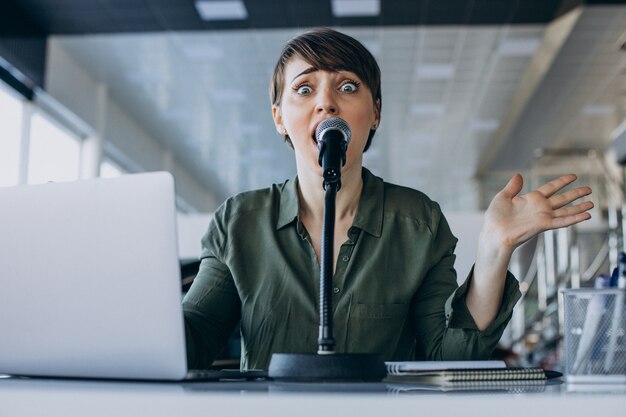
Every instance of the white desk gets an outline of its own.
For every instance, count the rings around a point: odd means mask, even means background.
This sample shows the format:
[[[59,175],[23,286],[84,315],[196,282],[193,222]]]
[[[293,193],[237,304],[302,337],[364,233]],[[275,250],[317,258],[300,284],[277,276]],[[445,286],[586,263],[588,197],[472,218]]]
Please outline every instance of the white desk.
[[[429,417],[444,416],[472,416],[491,417],[540,416],[595,417],[626,416],[626,386],[604,386],[574,387],[564,384],[546,386],[542,392],[519,393],[503,392],[450,392],[416,391],[408,393],[398,393],[388,384],[280,384],[267,382],[154,383],[58,380],[34,380],[0,379],[0,416],[44,416],[48,417],[89,416],[166,416],[170,417],[189,416],[306,416],[344,416],[375,417],[404,415]]]

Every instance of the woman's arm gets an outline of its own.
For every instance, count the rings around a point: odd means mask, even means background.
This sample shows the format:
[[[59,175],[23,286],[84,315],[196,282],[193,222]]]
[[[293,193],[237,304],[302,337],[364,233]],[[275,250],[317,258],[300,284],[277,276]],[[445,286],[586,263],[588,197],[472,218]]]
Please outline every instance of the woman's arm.
[[[184,319],[188,365],[190,369],[204,369],[208,368],[227,343],[229,338],[240,319],[241,303],[231,275],[226,266],[210,256],[203,259],[198,273],[189,291],[183,301]]]
[[[594,206],[591,201],[581,202],[570,207],[564,207],[584,196],[591,194],[590,187],[579,187],[560,194],[556,193],[575,180],[576,176],[572,174],[563,176],[548,183],[527,194],[518,196],[523,186],[523,180],[521,174],[516,174],[500,192],[493,199],[485,214],[485,222],[479,238],[479,244],[473,279],[468,290],[466,301],[468,309],[479,329],[484,330],[493,321],[500,307],[507,268],[514,250],[520,245],[541,232],[566,227],[587,220],[592,216],[587,212]]]
[[[455,257],[454,253],[457,240],[452,234],[445,218],[435,203],[431,216],[432,222],[430,226],[433,236],[428,257],[433,263],[423,278],[419,288],[412,299],[410,314],[416,332],[417,348],[416,358],[430,360],[478,360],[489,359],[507,324],[511,317],[514,306],[520,296],[517,280],[509,273],[505,273],[503,280],[502,300],[494,319],[486,329],[479,329],[467,307],[467,296],[468,288],[472,287],[474,275],[472,269],[461,286],[457,286],[457,277],[454,267]]]

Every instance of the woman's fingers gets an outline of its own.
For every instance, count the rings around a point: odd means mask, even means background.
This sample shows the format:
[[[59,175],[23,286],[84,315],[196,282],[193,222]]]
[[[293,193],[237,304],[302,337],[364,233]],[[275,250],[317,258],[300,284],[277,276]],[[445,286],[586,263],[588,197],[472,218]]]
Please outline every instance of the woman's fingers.
[[[546,197],[550,197],[557,192],[563,188],[577,179],[576,175],[572,174],[568,174],[560,177],[547,183],[540,187],[535,190],[542,194]]]
[[[550,197],[551,204],[553,209],[559,209],[564,206],[574,201],[579,198],[589,195],[592,191],[590,187],[580,187],[575,189],[574,189],[555,196]]]
[[[555,218],[560,217],[565,217],[575,215],[586,212],[594,207],[594,202],[588,201],[576,205],[571,207],[561,208],[558,209],[553,212],[553,215]]]
[[[573,225],[581,222],[590,218],[591,218],[591,214],[587,212],[582,213],[563,217],[553,218],[552,220],[550,229],[556,229],[565,227]]]

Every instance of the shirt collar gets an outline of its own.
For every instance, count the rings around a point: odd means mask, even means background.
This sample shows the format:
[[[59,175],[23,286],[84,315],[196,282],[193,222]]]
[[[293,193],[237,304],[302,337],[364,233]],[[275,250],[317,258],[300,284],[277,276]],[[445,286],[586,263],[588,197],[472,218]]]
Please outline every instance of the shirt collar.
[[[380,237],[382,230],[384,207],[384,184],[382,179],[373,175],[367,168],[362,168],[363,188],[361,194],[358,208],[352,225],[359,228],[376,237]]]
[[[362,168],[363,189],[361,193],[359,204],[352,226],[359,228],[376,237],[381,237],[383,219],[384,185],[382,179],[373,175],[367,168]],[[298,185],[298,176],[284,183],[280,197],[280,201],[279,214],[276,226],[277,230],[293,222],[299,216]]]

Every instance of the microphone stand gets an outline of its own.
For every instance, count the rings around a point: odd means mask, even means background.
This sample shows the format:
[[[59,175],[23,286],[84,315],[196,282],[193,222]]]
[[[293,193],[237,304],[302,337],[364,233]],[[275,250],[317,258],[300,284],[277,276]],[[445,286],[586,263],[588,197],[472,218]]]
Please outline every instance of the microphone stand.
[[[332,285],[334,250],[334,235],[336,194],[341,185],[339,181],[328,182],[324,180],[325,196],[322,231],[320,282],[320,297],[319,302],[320,322],[318,342],[318,354],[335,354],[335,343],[332,313],[332,297],[331,293]]]
[[[269,377],[281,381],[316,382],[361,381],[381,381],[387,374],[385,365],[381,355],[366,353],[351,353],[339,354],[335,352],[335,341],[333,327],[332,304],[332,286],[334,251],[334,235],[336,195],[341,187],[341,170],[325,169],[323,186],[325,190],[325,197],[322,232],[319,311],[320,316],[318,344],[317,354],[290,353],[276,353],[272,355],[269,367]],[[332,157],[337,154],[335,149],[326,149]],[[345,164],[345,144],[340,160]]]

